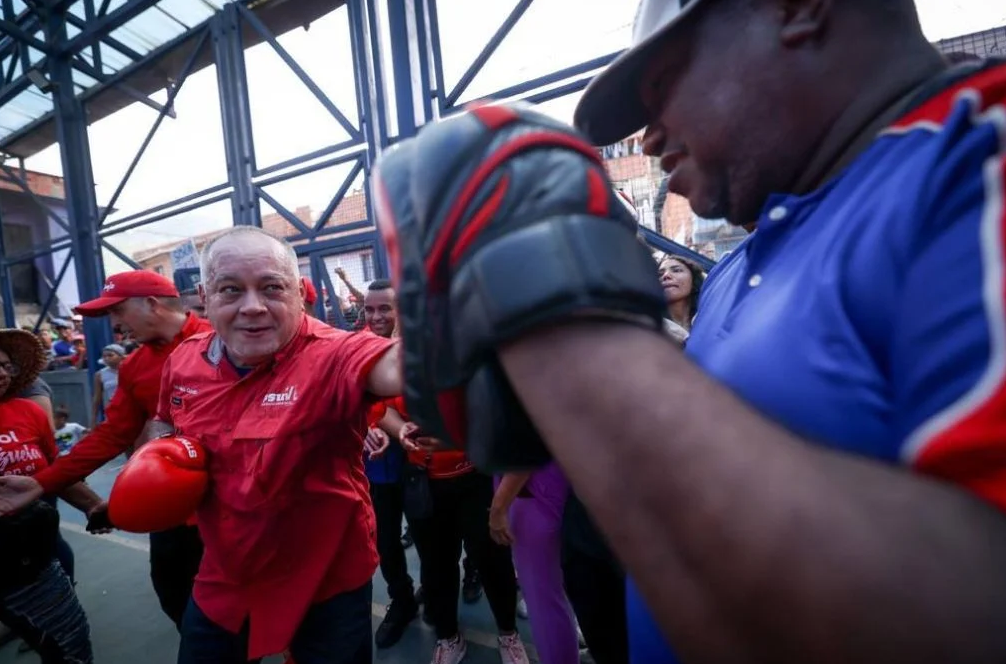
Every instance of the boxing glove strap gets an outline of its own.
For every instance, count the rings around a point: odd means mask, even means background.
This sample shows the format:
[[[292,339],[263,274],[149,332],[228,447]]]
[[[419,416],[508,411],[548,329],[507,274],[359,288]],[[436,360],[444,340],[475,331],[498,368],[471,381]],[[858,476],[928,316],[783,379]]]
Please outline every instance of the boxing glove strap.
[[[490,240],[467,257],[451,280],[450,299],[455,359],[462,368],[472,369],[484,361],[484,356],[502,344],[548,324],[576,317],[585,317],[634,322],[660,330],[666,307],[655,263],[630,226],[608,219],[581,214],[548,218]]]

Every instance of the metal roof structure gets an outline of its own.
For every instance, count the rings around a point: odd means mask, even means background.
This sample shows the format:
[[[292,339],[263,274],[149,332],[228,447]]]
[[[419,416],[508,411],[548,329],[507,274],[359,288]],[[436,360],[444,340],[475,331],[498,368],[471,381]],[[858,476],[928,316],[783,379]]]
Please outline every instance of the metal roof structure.
[[[247,6],[273,34],[281,34],[295,27],[308,24],[344,3],[327,0],[26,0],[0,0],[0,152],[25,159],[52,145],[57,139],[53,116],[53,98],[47,80],[47,59],[57,52],[69,54],[74,91],[82,100],[90,124],[137,101],[160,109],[148,96],[158,90],[171,90],[199,27],[204,25],[227,4],[238,1]],[[264,37],[247,25],[242,34],[245,49],[262,41]],[[193,64],[192,71],[197,71],[212,63],[212,53],[202,52]],[[57,47],[60,29],[65,30],[65,40]]]
[[[460,110],[470,98],[544,103],[582,90],[619,52],[602,53],[487,94],[473,94],[471,85],[536,0],[510,0],[512,7],[455,81],[446,78],[437,0],[0,0],[0,179],[24,187],[24,160],[58,142],[65,190],[65,215],[36,200],[50,223],[66,232],[42,243],[8,253],[0,233],[0,298],[7,326],[16,323],[9,269],[30,262],[52,284],[42,298],[40,324],[53,306],[57,286],[73,265],[80,302],[100,294],[104,279],[103,251],[135,267],[136,263],[110,243],[116,234],[229,202],[233,224],[262,225],[261,206],[268,206],[289,223],[296,252],[310,264],[317,290],[335,292],[324,260],[334,255],[363,251],[372,255],[375,276],[386,276],[387,260],[373,223],[373,208],[368,196],[361,218],[333,224],[334,212],[361,176],[365,184],[378,153],[396,141],[413,135],[421,125]],[[190,74],[211,65],[215,68],[227,179],[148,209],[108,218],[164,119],[174,115],[172,103]],[[275,163],[259,163],[252,128],[245,50],[261,42],[268,45],[342,129],[337,137],[319,130],[316,145],[308,153]],[[345,7],[338,20],[346,20],[355,86],[355,113],[343,113],[276,38]],[[110,199],[100,208],[96,199],[87,126],[135,102],[157,108],[157,117]],[[275,199],[267,187],[342,164],[347,173],[331,183],[331,199],[317,219],[305,221]],[[111,333],[104,319],[85,319],[91,368]],[[663,237],[646,238],[665,252],[679,253],[688,251]]]

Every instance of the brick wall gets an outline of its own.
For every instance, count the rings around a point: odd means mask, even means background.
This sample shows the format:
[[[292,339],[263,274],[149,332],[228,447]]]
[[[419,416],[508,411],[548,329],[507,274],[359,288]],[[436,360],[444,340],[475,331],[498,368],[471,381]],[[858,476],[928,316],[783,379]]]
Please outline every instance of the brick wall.
[[[25,178],[30,190],[38,196],[61,200],[65,199],[65,190],[62,178],[53,175],[30,171],[21,172],[14,167],[14,172],[20,177]],[[7,179],[6,173],[0,172],[0,189],[22,192],[24,191],[20,184]]]

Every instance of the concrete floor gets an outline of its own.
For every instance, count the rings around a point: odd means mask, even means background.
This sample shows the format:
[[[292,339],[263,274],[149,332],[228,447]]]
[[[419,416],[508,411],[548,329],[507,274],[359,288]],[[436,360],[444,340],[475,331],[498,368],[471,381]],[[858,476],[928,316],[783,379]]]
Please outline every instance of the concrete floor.
[[[79,512],[61,503],[64,535],[75,552],[77,585],[77,593],[89,618],[96,664],[173,664],[176,658],[178,637],[174,627],[160,611],[148,578],[147,542],[145,537],[124,533],[95,537],[83,531],[84,519]],[[484,598],[472,606],[460,605],[460,622],[469,644],[466,664],[494,664],[499,663],[494,624]],[[417,618],[408,629],[402,640],[393,648],[375,652],[374,662],[393,664],[427,664],[430,660],[435,639],[431,629]],[[100,495],[107,495],[122,460],[116,460],[90,477],[89,482]],[[0,664],[38,664],[37,655],[17,653],[18,641],[0,647]],[[374,586],[374,628],[379,623],[387,600],[386,588],[378,573]],[[519,620],[519,626],[533,662],[536,657],[526,622]],[[418,560],[413,546],[408,552],[409,564],[414,578],[418,578]],[[268,663],[280,662],[281,658],[269,658]]]

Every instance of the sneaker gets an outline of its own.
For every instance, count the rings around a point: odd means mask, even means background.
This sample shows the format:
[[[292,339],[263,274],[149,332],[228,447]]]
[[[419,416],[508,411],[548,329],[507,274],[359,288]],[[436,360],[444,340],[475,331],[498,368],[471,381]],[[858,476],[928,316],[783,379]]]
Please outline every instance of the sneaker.
[[[518,617],[523,620],[528,620],[528,611],[526,602],[522,594],[519,593],[516,608],[516,612]]]
[[[432,664],[459,664],[465,657],[467,653],[467,647],[464,638],[459,634],[451,639],[441,639],[437,641],[433,655]]]
[[[375,634],[375,646],[379,649],[389,648],[397,643],[402,637],[409,623],[417,616],[419,609],[418,605],[414,601],[393,600],[389,606],[384,618],[378,627]]]
[[[471,569],[471,572],[465,574],[462,584],[462,598],[465,604],[473,604],[478,602],[481,598],[483,594],[483,589],[480,577],[477,571]]]
[[[521,639],[518,633],[514,632],[513,634],[498,636],[498,642],[499,652],[502,664],[529,664],[529,659]]]

